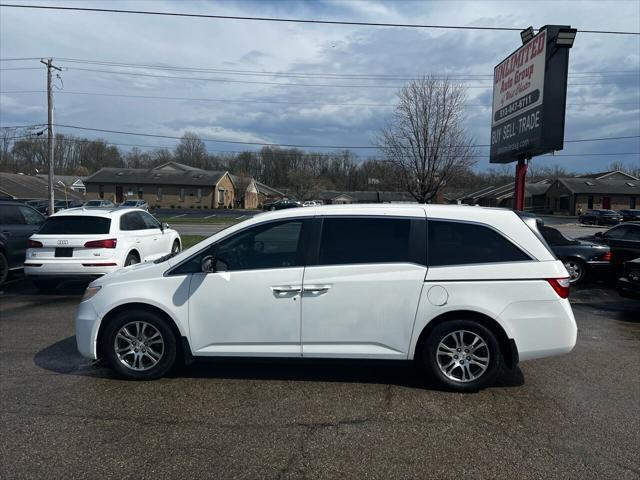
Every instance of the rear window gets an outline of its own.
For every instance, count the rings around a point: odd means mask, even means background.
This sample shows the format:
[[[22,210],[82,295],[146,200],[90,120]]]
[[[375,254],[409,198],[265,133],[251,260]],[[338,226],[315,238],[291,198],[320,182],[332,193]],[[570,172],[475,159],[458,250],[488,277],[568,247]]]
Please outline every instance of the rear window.
[[[43,225],[38,233],[42,235],[78,234],[80,235],[85,234],[90,235],[109,234],[111,220],[109,218],[86,216],[62,216],[48,218]]]

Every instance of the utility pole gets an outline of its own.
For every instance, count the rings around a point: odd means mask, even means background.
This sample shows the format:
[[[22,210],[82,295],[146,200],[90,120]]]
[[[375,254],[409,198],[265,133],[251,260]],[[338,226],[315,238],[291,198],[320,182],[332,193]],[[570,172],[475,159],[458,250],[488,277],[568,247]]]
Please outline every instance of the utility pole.
[[[49,203],[49,215],[53,214],[55,210],[54,205],[55,201],[54,196],[54,148],[53,125],[53,101],[52,78],[52,69],[62,71],[62,69],[53,65],[52,62],[52,58],[48,58],[47,60],[41,59],[40,62],[47,66],[47,81],[48,103],[48,164],[49,162],[48,177]]]

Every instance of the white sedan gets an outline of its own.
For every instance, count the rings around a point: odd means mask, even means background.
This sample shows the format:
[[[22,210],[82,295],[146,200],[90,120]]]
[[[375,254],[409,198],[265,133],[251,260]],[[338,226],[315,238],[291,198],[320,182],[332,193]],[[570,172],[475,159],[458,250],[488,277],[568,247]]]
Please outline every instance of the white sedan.
[[[181,249],[181,239],[176,231],[161,223],[146,211],[136,208],[91,208],[83,207],[63,210],[49,217],[42,226],[39,231],[30,237],[24,265],[25,274],[30,277],[38,288],[45,290],[53,288],[62,279],[86,276],[101,276],[136,263],[153,261],[170,253],[178,253]]]

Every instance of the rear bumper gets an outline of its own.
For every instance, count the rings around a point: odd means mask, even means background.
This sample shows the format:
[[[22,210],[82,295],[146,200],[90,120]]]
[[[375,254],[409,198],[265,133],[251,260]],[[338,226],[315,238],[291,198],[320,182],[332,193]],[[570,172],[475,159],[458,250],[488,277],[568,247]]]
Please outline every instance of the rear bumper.
[[[520,361],[559,355],[570,352],[575,346],[577,338],[577,327],[571,307],[567,299],[560,300],[513,302],[500,314],[500,321],[504,326],[508,334],[515,342]]]
[[[105,260],[99,261],[88,259],[83,261],[78,260],[72,261],[57,262],[42,260],[30,260],[24,263],[24,272],[27,277],[66,277],[89,276],[101,276],[123,268],[119,265],[106,265],[117,262]]]
[[[619,279],[617,283],[617,287],[619,294],[623,297],[640,300],[640,283],[636,282],[632,282],[628,279],[623,277]]]

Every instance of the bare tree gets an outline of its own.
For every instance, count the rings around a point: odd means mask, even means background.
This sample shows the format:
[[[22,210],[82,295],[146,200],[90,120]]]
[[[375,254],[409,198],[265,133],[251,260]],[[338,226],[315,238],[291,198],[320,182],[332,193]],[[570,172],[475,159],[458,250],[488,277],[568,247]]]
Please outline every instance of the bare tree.
[[[441,189],[454,177],[476,163],[474,159],[477,150],[471,146],[473,142],[463,124],[466,118],[464,105],[466,98],[466,87],[446,79],[429,76],[413,81],[398,92],[399,101],[391,120],[382,130],[378,138],[378,145],[388,160],[397,167],[403,187],[421,204],[433,201]]]
[[[192,166],[205,169],[207,168],[207,152],[205,144],[198,135],[192,132],[185,132],[175,150],[175,157],[176,161]]]

